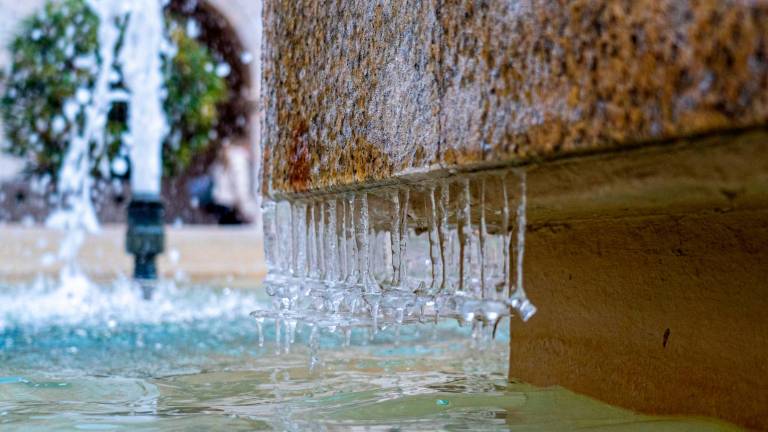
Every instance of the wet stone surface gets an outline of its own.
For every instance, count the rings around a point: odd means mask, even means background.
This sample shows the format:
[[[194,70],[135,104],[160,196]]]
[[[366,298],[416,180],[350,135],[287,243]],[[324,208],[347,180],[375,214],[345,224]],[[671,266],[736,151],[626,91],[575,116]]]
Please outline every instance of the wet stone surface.
[[[265,152],[268,188],[274,193],[301,192],[380,180],[412,171],[506,161],[519,162],[560,154],[764,124],[768,113],[768,1],[712,0],[681,2],[672,0],[528,1],[509,2],[396,0],[389,2],[359,2],[344,0],[327,5],[315,0],[266,2],[265,7],[264,87],[266,91]]]

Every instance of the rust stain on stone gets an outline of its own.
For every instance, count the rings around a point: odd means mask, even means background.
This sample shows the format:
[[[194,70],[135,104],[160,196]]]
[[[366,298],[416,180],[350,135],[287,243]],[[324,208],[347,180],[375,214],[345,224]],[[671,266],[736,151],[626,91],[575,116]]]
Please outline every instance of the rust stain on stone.
[[[293,130],[291,146],[289,149],[289,163],[287,168],[289,185],[298,190],[306,189],[309,184],[311,167],[310,162],[309,146],[307,140],[307,127],[305,123],[301,123]]]

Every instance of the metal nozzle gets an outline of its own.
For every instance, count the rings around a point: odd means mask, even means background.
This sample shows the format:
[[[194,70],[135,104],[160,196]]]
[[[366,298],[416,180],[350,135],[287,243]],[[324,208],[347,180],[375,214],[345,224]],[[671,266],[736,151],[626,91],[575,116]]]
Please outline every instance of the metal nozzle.
[[[160,197],[138,195],[133,197],[128,207],[127,212],[128,227],[126,237],[126,251],[135,256],[134,278],[141,286],[145,300],[151,298],[157,278],[156,256],[164,251],[165,240],[164,229],[164,208]]]

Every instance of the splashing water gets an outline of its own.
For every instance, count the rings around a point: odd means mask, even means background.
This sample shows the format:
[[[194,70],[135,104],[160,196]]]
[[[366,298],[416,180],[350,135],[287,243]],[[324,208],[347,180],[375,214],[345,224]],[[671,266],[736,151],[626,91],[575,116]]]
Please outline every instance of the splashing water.
[[[73,125],[58,181],[57,189],[61,199],[61,207],[48,218],[47,225],[68,232],[59,250],[59,258],[67,264],[61,274],[62,282],[73,281],[82,284],[82,275],[76,263],[76,257],[86,233],[98,232],[99,226],[91,195],[94,183],[91,173],[96,162],[91,157],[91,145],[95,154],[102,153],[105,143],[105,134],[108,113],[113,102],[122,96],[110,89],[112,69],[115,63],[114,50],[119,38],[119,29],[113,25],[102,25],[113,21],[116,17],[105,2],[91,1],[89,5],[99,17],[101,24],[98,30],[100,65],[92,88],[79,88],[75,96],[64,103],[64,115]],[[83,119],[82,127],[76,126],[81,115]],[[103,172],[108,172],[108,167],[101,167]]]
[[[293,334],[297,321],[311,326],[346,332],[351,327],[369,327],[375,332],[381,328],[450,319],[474,325],[476,335],[492,333],[499,320],[515,311],[525,322],[535,314],[536,308],[527,298],[523,285],[523,268],[526,222],[526,175],[522,170],[515,176],[505,172],[494,172],[404,186],[264,203],[264,229],[269,273],[266,283],[268,293],[274,297],[272,308],[254,311],[251,315],[261,322],[272,319],[289,334]],[[510,208],[517,200],[516,247],[512,252],[512,221]],[[512,257],[516,261],[515,284],[510,270]],[[284,350],[289,351],[292,337],[286,336]]]
[[[179,287],[172,281],[160,282],[152,302],[147,302],[129,279],[119,278],[109,284],[101,285],[93,284],[94,289],[86,291],[87,296],[78,296],[61,289],[58,282],[40,278],[28,286],[2,286],[0,292],[0,334],[19,328],[32,333],[52,328],[93,328],[132,325],[155,325],[247,316],[249,312],[263,303],[263,299],[248,290],[214,289],[206,287]]]
[[[47,219],[47,226],[65,230],[66,234],[59,251],[59,259],[66,264],[61,273],[61,288],[71,296],[83,296],[93,287],[77,265],[77,256],[86,234],[98,232],[99,226],[91,195],[95,185],[92,173],[96,169],[106,178],[110,171],[107,159],[95,160],[91,154],[103,154],[108,114],[114,102],[128,100],[130,106],[129,121],[129,133],[123,138],[130,149],[132,168],[132,189],[134,194],[159,194],[161,170],[161,144],[167,128],[162,107],[162,87],[161,54],[169,49],[164,34],[162,4],[161,0],[89,0],[88,5],[99,19],[98,37],[99,45],[98,57],[99,61],[95,80],[92,86],[78,89],[75,96],[64,103],[64,115],[73,126],[57,185],[62,206]],[[122,69],[122,76],[129,92],[113,89],[112,85],[116,79],[115,68],[118,64]],[[116,49],[121,38],[120,22],[126,17],[128,21],[122,36],[122,50],[117,54]]]

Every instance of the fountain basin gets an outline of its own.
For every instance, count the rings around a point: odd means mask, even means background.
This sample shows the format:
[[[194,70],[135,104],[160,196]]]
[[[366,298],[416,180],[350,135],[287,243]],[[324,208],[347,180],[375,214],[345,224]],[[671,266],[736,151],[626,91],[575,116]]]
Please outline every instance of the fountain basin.
[[[266,273],[261,235],[254,227],[216,227],[195,225],[179,226],[166,226],[166,253],[158,257],[158,268],[161,278],[177,278],[198,283],[229,284],[228,279],[245,280],[250,284],[263,278]],[[4,239],[0,247],[0,272],[7,283],[27,282],[36,276],[57,277],[64,263],[57,259],[58,247],[65,234],[59,230],[42,227],[7,224],[0,227],[0,238]],[[125,226],[121,224],[112,224],[101,227],[98,233],[87,234],[79,255],[79,266],[88,277],[96,281],[105,282],[114,279],[115,275],[131,276],[133,269],[133,258],[125,253]]]

